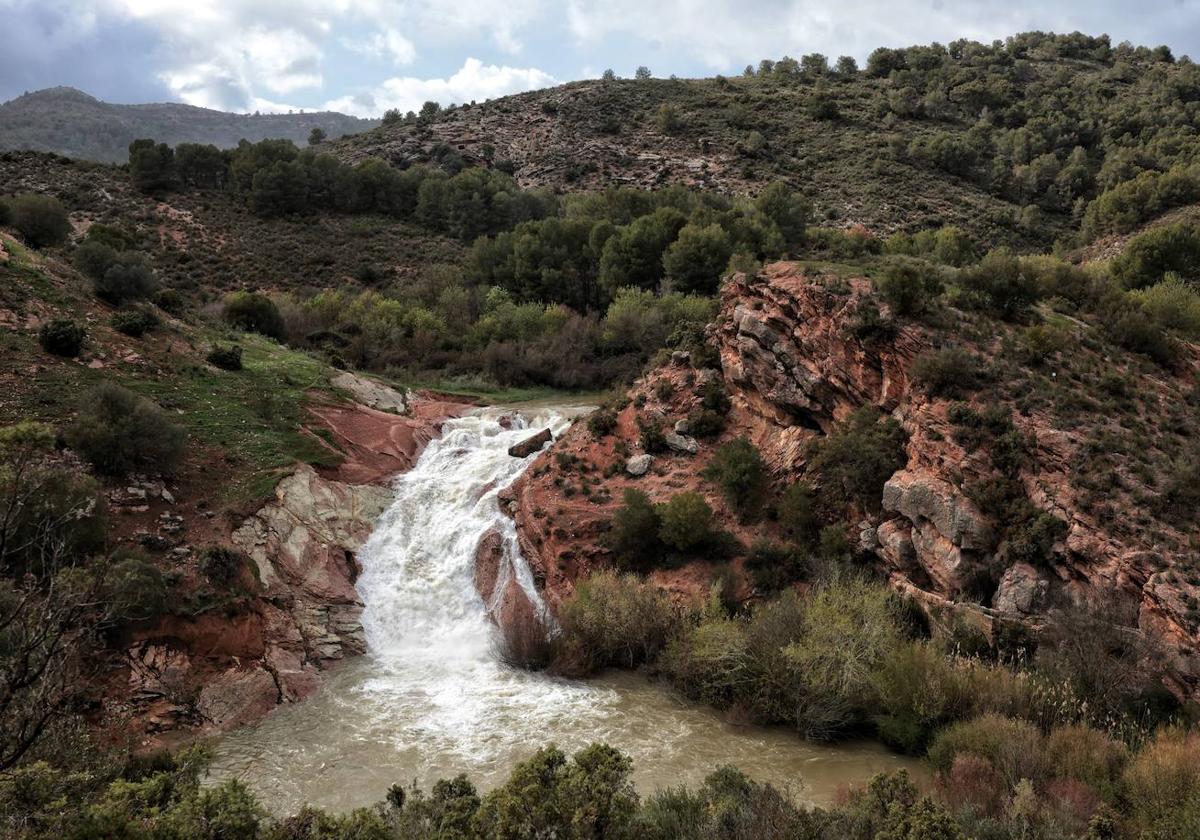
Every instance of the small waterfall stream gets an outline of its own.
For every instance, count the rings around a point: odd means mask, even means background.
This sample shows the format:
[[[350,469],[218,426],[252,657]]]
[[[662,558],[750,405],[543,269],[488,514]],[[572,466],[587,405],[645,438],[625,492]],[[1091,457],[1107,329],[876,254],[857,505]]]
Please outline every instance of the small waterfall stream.
[[[514,524],[500,510],[496,496],[534,460],[510,458],[507,448],[545,427],[561,433],[570,420],[551,410],[522,414],[488,408],[448,422],[412,468],[396,480],[394,500],[359,553],[363,569],[357,587],[365,606],[363,621],[369,652],[330,674],[319,694],[295,706],[281,708],[257,725],[230,733],[217,741],[211,779],[242,777],[278,814],[291,813],[306,803],[342,810],[378,802],[391,784],[416,780],[426,788],[436,779],[465,772],[484,790],[504,781],[514,764],[549,742],[569,752],[595,741],[606,741],[634,758],[636,783],[644,790],[687,782],[695,785],[718,764],[733,763],[754,776],[792,789],[808,799],[827,802],[839,785],[863,781],[875,772],[912,764],[874,744],[815,745],[785,730],[734,726],[635,674],[614,674],[587,681],[568,681],[505,666],[495,654],[496,631],[472,582],[478,540],[492,527],[501,533],[512,573],[536,605],[542,603],[517,546]]]

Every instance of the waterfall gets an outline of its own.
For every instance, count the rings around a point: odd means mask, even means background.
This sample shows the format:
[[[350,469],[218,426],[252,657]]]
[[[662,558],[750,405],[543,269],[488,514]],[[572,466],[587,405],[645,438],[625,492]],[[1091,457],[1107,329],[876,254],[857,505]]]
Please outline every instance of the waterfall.
[[[419,710],[419,714],[396,720],[398,739],[428,742],[431,738],[476,760],[486,759],[490,746],[498,746],[497,720],[514,717],[543,718],[548,726],[559,716],[577,714],[596,703],[598,691],[509,668],[497,660],[496,631],[474,586],[475,552],[481,538],[493,528],[501,535],[505,556],[496,590],[500,592],[513,575],[537,609],[544,609],[531,572],[520,553],[514,523],[499,509],[498,496],[537,456],[520,459],[507,455],[509,447],[545,427],[561,433],[570,422],[558,413],[544,412],[525,415],[488,409],[445,422],[441,437],[430,443],[411,470],[396,479],[394,500],[359,553],[363,571],[356,585],[365,607],[362,619],[369,651],[376,663],[376,674],[364,684],[361,691],[381,708]]]

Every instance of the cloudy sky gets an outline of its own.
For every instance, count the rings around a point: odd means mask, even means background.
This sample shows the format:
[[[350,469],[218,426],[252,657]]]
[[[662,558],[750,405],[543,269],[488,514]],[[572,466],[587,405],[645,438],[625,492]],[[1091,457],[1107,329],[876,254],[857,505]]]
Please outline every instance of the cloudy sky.
[[[329,108],[363,116],[376,115],[388,108],[415,109],[428,98],[445,103],[484,99],[564,81],[597,76],[609,66],[622,76],[644,63],[657,75],[691,76],[735,73],[761,58],[817,52],[863,58],[877,45],[900,46],[966,37],[986,41],[1024,30],[1082,31],[1153,46],[1166,43],[1178,54],[1200,55],[1200,0],[803,0],[366,0],[0,0],[0,101],[49,85],[72,85],[111,102],[181,101],[201,106],[241,111]]]

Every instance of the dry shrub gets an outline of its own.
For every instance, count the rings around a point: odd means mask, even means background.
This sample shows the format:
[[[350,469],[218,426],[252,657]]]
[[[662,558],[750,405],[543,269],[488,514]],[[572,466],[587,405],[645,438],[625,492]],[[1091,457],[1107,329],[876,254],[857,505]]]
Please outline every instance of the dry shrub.
[[[1173,727],[1161,730],[1135,757],[1124,773],[1125,792],[1132,820],[1145,837],[1195,837],[1200,835],[1200,733]]]
[[[939,795],[946,804],[957,810],[970,808],[975,814],[992,817],[999,816],[1003,811],[1007,802],[1007,788],[992,764],[986,758],[969,754],[956,755],[950,770],[937,774],[937,787]]]
[[[545,667],[550,662],[551,648],[550,633],[543,616],[526,600],[522,600],[517,607],[497,621],[498,632],[497,651],[502,661],[514,667],[525,669],[536,669]]]
[[[1042,736],[1038,729],[1029,723],[992,714],[987,714],[973,720],[955,724],[945,729],[937,736],[929,750],[929,758],[934,767],[944,772],[952,768],[955,760],[960,754],[972,755],[988,760],[1010,789],[1023,779],[1037,782],[1046,778],[1048,769]]]

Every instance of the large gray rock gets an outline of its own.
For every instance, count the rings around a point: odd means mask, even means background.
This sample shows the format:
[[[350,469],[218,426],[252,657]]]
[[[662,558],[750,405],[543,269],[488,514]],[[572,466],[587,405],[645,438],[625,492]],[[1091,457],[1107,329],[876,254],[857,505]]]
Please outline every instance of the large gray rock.
[[[360,403],[374,409],[400,414],[408,414],[408,402],[405,394],[381,382],[347,371],[342,371],[330,378],[331,384],[335,387],[349,392]]]
[[[926,473],[903,470],[893,475],[884,486],[882,505],[885,510],[899,512],[922,530],[927,522],[943,538],[955,546],[969,551],[988,552],[995,547],[997,535],[990,522],[962,492],[947,482]]]
[[[626,472],[632,476],[639,477],[645,475],[649,469],[653,460],[653,456],[649,454],[643,454],[631,457],[626,461],[625,468]]]
[[[552,434],[551,429],[547,428],[512,446],[508,450],[508,454],[512,457],[523,458],[541,450],[543,446],[552,440]]]
[[[1007,570],[1001,578],[993,600],[993,607],[1004,612],[1023,614],[1031,614],[1038,611],[1045,601],[1050,582],[1040,574],[1036,568],[1026,562],[1017,562]]]
[[[696,439],[672,431],[665,434],[665,441],[668,447],[674,451],[689,454],[696,454],[699,450],[699,446]]]

